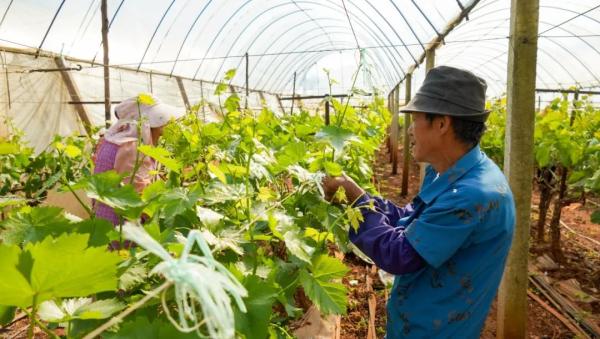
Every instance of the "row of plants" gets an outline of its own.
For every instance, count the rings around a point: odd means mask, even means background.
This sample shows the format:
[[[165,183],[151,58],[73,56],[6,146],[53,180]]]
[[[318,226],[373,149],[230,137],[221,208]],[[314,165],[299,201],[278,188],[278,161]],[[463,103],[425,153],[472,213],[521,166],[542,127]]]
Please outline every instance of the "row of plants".
[[[55,328],[60,327],[68,338],[93,337],[103,332],[105,338],[150,338],[211,337],[290,338],[290,322],[303,314],[302,306],[308,299],[325,314],[343,314],[346,309],[346,291],[340,280],[348,270],[333,252],[349,250],[348,227],[357,227],[363,215],[348,204],[332,205],[324,200],[321,184],[323,176],[346,173],[372,192],[372,165],[375,153],[384,138],[389,116],[382,99],[376,96],[360,110],[329,97],[332,108],[331,125],[326,126],[322,117],[303,110],[293,115],[278,114],[265,107],[259,112],[241,109],[239,97],[234,93],[221,104],[222,122],[205,123],[197,105],[182,120],[166,126],[160,146],[139,146],[140,154],[154,158],[160,165],[157,180],[138,194],[131,185],[122,183],[123,176],[111,171],[92,175],[89,155],[95,140],[76,138],[56,139],[46,151],[34,156],[17,137],[0,142],[0,164],[7,189],[2,194],[2,206],[8,213],[0,225],[0,323],[5,324],[12,320],[16,311],[24,312],[30,319],[29,337],[33,336],[35,326],[57,338]],[[124,222],[117,228],[102,219],[95,218],[90,206],[79,199],[90,215],[82,219],[64,212],[60,207],[37,206],[45,191],[54,187],[74,193],[82,190],[90,198],[112,206]],[[43,170],[31,171],[26,167],[38,162]],[[24,182],[41,181],[30,189]],[[344,201],[344,191],[338,191],[338,199]],[[137,100],[149,100],[146,95]]]
[[[536,114],[534,137],[535,169],[535,182],[540,194],[539,215],[536,226],[536,242],[544,245],[546,233],[550,234],[550,250],[557,261],[562,259],[560,232],[560,219],[563,208],[575,202],[585,203],[587,196],[600,193],[600,110],[594,107],[591,101],[586,96],[579,100],[570,100],[566,95],[552,101],[548,106]],[[481,143],[482,149],[501,166],[504,160],[504,136],[506,117],[506,98],[487,103],[491,113],[487,124],[488,129]],[[592,222],[600,224],[600,209],[592,214]],[[551,213],[548,233],[546,227],[550,209]]]

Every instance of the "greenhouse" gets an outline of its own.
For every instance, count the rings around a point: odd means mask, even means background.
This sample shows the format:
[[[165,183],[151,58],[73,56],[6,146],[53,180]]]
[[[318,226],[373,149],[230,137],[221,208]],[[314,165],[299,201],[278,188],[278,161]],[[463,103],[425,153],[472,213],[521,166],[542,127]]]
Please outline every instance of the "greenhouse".
[[[600,33],[600,2],[589,0],[325,0],[145,0],[0,0],[0,337],[5,338],[527,338],[600,338]]]

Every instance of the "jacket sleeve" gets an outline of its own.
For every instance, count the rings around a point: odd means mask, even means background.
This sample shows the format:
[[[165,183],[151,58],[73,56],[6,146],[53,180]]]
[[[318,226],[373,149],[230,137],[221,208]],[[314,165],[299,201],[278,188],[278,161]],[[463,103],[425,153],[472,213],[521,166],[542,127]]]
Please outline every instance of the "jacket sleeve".
[[[399,219],[413,212],[410,204],[403,208],[399,207],[388,201],[377,197],[371,198],[367,193],[357,200],[355,206],[360,208],[364,219],[360,224],[358,231],[350,230],[349,238],[352,242],[376,263],[378,267],[390,273],[398,275],[414,272],[425,266],[425,262],[406,239],[403,229],[395,226]]]

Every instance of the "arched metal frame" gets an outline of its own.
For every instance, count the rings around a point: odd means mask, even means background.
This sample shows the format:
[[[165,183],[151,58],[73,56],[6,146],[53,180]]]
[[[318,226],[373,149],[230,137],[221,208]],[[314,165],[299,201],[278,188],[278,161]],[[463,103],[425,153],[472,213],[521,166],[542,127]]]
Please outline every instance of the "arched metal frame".
[[[216,40],[220,35],[224,28],[239,11],[239,10],[248,3],[245,3],[237,9],[227,20],[226,22],[215,36],[205,55],[203,59],[204,59],[212,47],[212,46]],[[369,18],[373,24],[377,27],[382,35],[387,39],[389,44],[393,45],[392,41],[387,38],[387,35],[378,27],[377,23],[372,20],[362,9],[358,8],[364,16]],[[396,67],[401,64],[391,54],[387,56],[392,56],[395,62],[392,63],[392,67],[397,71]],[[305,1],[296,1],[296,3],[311,3],[315,5],[324,6],[322,3],[318,3]],[[203,63],[201,61],[194,75],[194,79],[197,75],[198,71],[201,67]],[[336,6],[341,7],[338,4],[332,3]],[[368,30],[369,25],[364,24]],[[357,16],[356,19],[362,22]],[[384,65],[384,62],[380,62],[380,64]],[[402,56],[401,55],[398,51],[398,55]],[[326,7],[332,8],[328,6],[325,6]],[[328,1],[331,3],[333,1]],[[218,73],[215,75],[218,76]]]
[[[265,50],[266,52],[270,51],[274,44],[276,43],[289,32],[305,24],[314,21],[312,20],[307,20],[290,27],[277,36],[276,38],[272,39],[270,43]],[[251,79],[255,71],[265,55],[260,55],[257,60],[252,63],[252,67],[249,73],[249,76]],[[325,26],[320,26],[321,28],[326,29],[331,29],[346,28],[338,25],[327,25]],[[317,18],[320,20],[325,21],[329,20],[338,21],[330,18]]]
[[[387,86],[391,86],[393,84],[391,83],[386,81],[384,76],[382,75],[385,74],[382,69],[378,68],[376,68],[376,72],[379,74],[379,78],[384,81],[385,81]],[[301,74],[304,72],[308,72],[313,66],[315,62],[313,60],[313,63],[308,62],[308,65],[303,68],[299,68],[299,74]],[[281,92],[285,90],[286,86],[290,83],[291,79],[290,79],[281,86],[283,87],[277,87],[277,91]],[[323,56],[318,56],[321,57]],[[372,56],[367,56],[370,57]]]
[[[271,88],[280,92],[284,90],[287,85],[292,80],[288,80],[286,83],[284,77],[283,80],[278,80],[275,85],[275,86]],[[387,74],[382,72],[381,68],[377,68],[376,70],[382,80],[386,81],[386,82],[389,87],[392,83],[388,78],[387,81],[385,76]],[[309,59],[310,62],[304,62],[304,64],[300,63],[300,65],[304,65],[308,64],[308,66],[311,66],[315,61],[316,60],[311,60]],[[300,75],[301,73],[302,72],[307,71],[311,68],[309,67],[305,69],[304,69],[300,66],[295,69],[300,70]],[[330,52],[323,52],[323,54],[319,54],[319,57],[321,58],[326,55],[332,53]],[[298,75],[298,71],[296,71],[297,73]],[[351,42],[346,42],[349,43]]]
[[[298,40],[298,39],[291,41],[299,46],[305,46],[311,50],[317,46],[322,47],[325,42],[321,42],[307,46],[305,45],[321,35],[318,34],[316,35],[311,35],[307,37],[305,36],[303,40]],[[263,73],[260,78],[257,78],[256,85],[260,88],[266,87],[267,82],[265,86],[261,86],[261,82],[263,78],[266,73]],[[283,63],[279,63],[278,65],[273,67],[271,74],[275,74],[279,69]],[[335,34],[350,35],[350,33],[346,30],[342,30],[338,31],[335,31]],[[294,54],[288,54],[283,56],[284,60]],[[340,41],[334,39],[332,42],[335,41],[339,43]],[[341,26],[341,28],[347,28],[342,26]]]
[[[356,24],[360,25],[363,29],[369,33],[369,35],[381,45],[386,45],[370,28],[370,27],[361,20],[360,17],[355,16],[351,19],[353,19]],[[397,59],[384,47],[384,52],[388,52],[388,55],[392,57],[393,61],[391,66],[397,71],[395,72],[399,75],[396,65],[401,66]],[[377,27],[381,33],[388,42],[389,45],[393,45],[392,41],[388,38],[386,34],[378,27]],[[321,3],[314,3],[316,5],[335,10],[337,9],[327,6],[326,6]],[[380,60],[378,63],[382,68],[386,63]],[[361,13],[372,21],[372,20],[365,12],[361,10]],[[338,9],[344,9],[339,5],[334,3],[334,6],[340,7]],[[377,53],[378,60],[380,58],[379,53]],[[396,50],[399,56],[401,54]],[[351,18],[353,15],[350,11]],[[271,74],[270,79],[274,74]],[[298,62],[295,59],[294,62]]]
[[[392,23],[371,3],[367,3],[371,10],[364,6],[359,6],[356,1],[347,0],[350,22],[360,28],[362,42],[371,41],[382,46],[369,56],[379,70],[384,68],[395,71],[380,74],[382,80],[389,84],[404,76],[405,53],[399,51],[398,47],[403,47],[414,60],[411,50]],[[299,10],[280,14],[275,20],[263,25],[258,35],[247,47],[247,51],[279,21],[291,16],[300,14],[306,15],[308,19],[287,29],[268,44],[264,53],[270,52],[280,40],[293,35],[304,25],[312,22],[323,34],[320,38],[326,38],[332,47],[334,40],[331,34],[344,34],[340,32],[329,32],[336,25],[327,25],[326,22],[342,22],[341,18],[313,18],[308,12],[314,8],[326,8],[339,13],[344,8],[334,0],[328,0],[319,2],[304,0],[291,0],[263,10],[258,14],[241,30],[236,30],[237,36],[232,42],[222,43],[228,48],[225,57],[229,57],[245,34],[259,22],[258,18],[277,8],[293,4]],[[499,27],[506,23],[507,19],[488,20],[490,16],[504,11],[508,13],[508,7],[498,8],[501,0],[491,0],[479,4],[470,14],[470,20],[461,22],[453,31],[452,35],[466,37],[460,34],[467,30],[470,36],[479,31],[486,32],[475,36],[481,38],[497,32]],[[596,82],[600,83],[600,77],[583,58],[560,43],[559,37],[541,35],[547,42],[539,48],[541,56],[555,63],[575,84],[577,82],[572,65],[549,51],[562,51],[568,59],[574,61],[578,71],[586,71]],[[313,59],[318,55],[323,56],[334,51],[300,54],[283,54],[274,58],[271,74],[264,72],[257,84],[261,83],[266,88],[285,88],[285,77],[289,69],[301,70],[306,60]],[[195,72],[194,78],[198,75],[203,63],[231,23],[252,0],[236,5],[235,11],[227,19],[214,36]],[[592,50],[595,55],[600,55],[600,49],[582,37],[573,33],[576,28],[587,29],[571,23],[563,26],[541,20],[539,25],[546,25],[554,30],[559,30],[579,41]],[[180,46],[171,70],[171,75],[174,73],[183,49],[190,44],[189,38],[211,5],[212,0],[207,0],[189,28]],[[460,46],[456,52],[448,55],[448,62],[456,60],[471,60],[471,56],[464,55],[476,42],[480,48],[492,50],[492,47],[482,47],[483,41],[475,42]],[[143,63],[160,27],[176,0],[172,0],[155,27],[138,65],[138,69]],[[569,8],[542,5],[540,8],[570,13],[599,25],[600,21],[586,12],[578,12]],[[411,26],[406,14],[394,1],[390,1],[419,44],[423,47],[423,42]],[[540,63],[539,68],[546,75],[538,74],[538,80],[542,82],[547,78],[560,83],[553,72],[548,71],[547,67]],[[439,35],[439,31],[415,1],[411,0],[412,4],[427,22],[434,32]],[[505,53],[490,58],[474,68],[479,69],[490,63],[496,63]],[[261,55],[252,66],[252,73],[262,69],[264,59]],[[119,13],[124,0],[121,0],[109,23],[112,24]],[[11,0],[2,17],[2,22],[11,8],[14,0]],[[215,76],[218,76],[226,63],[226,58],[220,64]],[[53,22],[57,17],[65,1],[63,0],[54,15]],[[52,22],[46,31],[42,44],[52,28]],[[445,48],[453,53],[453,48],[447,47]],[[299,51],[299,46],[290,51]],[[93,1],[88,8],[88,12],[94,3]],[[169,29],[163,40],[170,34]],[[400,40],[400,45],[393,42]],[[495,73],[487,68],[485,71]],[[337,41],[336,46],[343,42]],[[588,30],[593,33],[597,30]],[[396,40],[391,40],[394,35]]]
[[[212,2],[212,0],[208,0],[208,2],[204,6],[200,12],[190,26],[181,44],[171,70],[170,75],[172,75],[179,59],[179,57],[188,38],[193,29],[200,18],[205,11]]]
[[[273,25],[286,18],[292,15],[303,12],[302,10],[294,10],[294,11],[284,14],[276,18],[277,19],[270,20],[256,36],[250,45],[251,45],[269,28]],[[267,12],[268,11],[264,11],[253,19],[249,24],[245,26],[243,30],[238,34],[236,38],[232,43],[227,51],[226,56],[229,56],[232,50],[236,45],[238,41],[252,24],[254,21]],[[212,81],[216,81],[218,76],[220,73],[226,61],[224,58],[216,73]],[[288,4],[292,5],[291,3],[287,3],[282,5],[288,5]],[[238,65],[236,68],[239,68],[239,63]],[[271,8],[276,8],[275,6]]]
[[[161,17],[158,23],[155,28],[153,33],[147,45],[143,54],[137,67],[138,72],[148,51],[153,41],[155,36],[163,21],[172,7],[176,0],[172,0],[172,1],[167,8]]]

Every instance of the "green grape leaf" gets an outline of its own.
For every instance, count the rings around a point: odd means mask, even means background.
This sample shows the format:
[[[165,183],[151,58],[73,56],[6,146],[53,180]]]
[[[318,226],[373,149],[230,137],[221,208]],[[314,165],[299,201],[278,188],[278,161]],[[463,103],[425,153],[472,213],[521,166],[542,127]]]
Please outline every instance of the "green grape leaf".
[[[68,219],[65,217],[62,208],[45,206],[47,207],[35,207],[33,208],[27,207],[12,213],[9,218],[2,222],[0,225],[4,230],[0,235],[0,239],[6,244],[22,244],[28,242],[33,242],[40,241],[48,235],[52,234],[56,235],[62,233],[67,232],[72,228]]]
[[[0,279],[0,305],[26,307],[31,304],[34,293],[26,278],[22,274],[17,266],[20,265],[21,248],[13,245],[9,246],[2,244],[0,247],[0,275],[3,279]],[[25,262],[26,258],[22,260]]]
[[[221,170],[219,167],[212,163],[208,163],[208,169],[210,174],[211,174],[218,179],[221,183],[226,184],[227,184],[227,180],[225,175]]]
[[[127,306],[116,299],[105,299],[103,300],[99,300],[83,306],[77,309],[74,314],[75,317],[81,319],[105,319],[111,316],[115,313],[120,311]]]
[[[160,212],[161,217],[165,218],[166,222],[170,225],[177,216],[189,213],[195,214],[194,206],[195,206],[197,199],[196,193],[186,191],[186,189],[178,187],[162,193],[155,202],[155,204]]]
[[[158,318],[151,321],[147,318],[142,316],[139,316],[134,319],[123,322],[116,333],[106,332],[102,335],[103,338],[110,339],[162,339],[166,338],[173,339],[194,339],[199,337],[195,332],[187,333],[179,332],[171,323],[164,319]]]
[[[237,330],[248,338],[266,338],[272,312],[272,306],[277,297],[277,289],[273,283],[264,280],[255,275],[250,275],[242,282],[248,293],[248,297],[244,298],[244,302],[248,311],[244,313],[235,308],[235,325]]]
[[[316,133],[315,138],[318,140],[323,140],[328,142],[335,150],[336,154],[336,158],[340,156],[343,152],[345,145],[350,142],[357,141],[361,140],[350,131],[336,126],[324,126]]]
[[[233,68],[226,71],[224,79],[227,80],[232,80],[236,73],[236,69],[234,68]]]
[[[205,194],[201,198],[206,201],[207,204],[213,204],[236,200],[240,200],[246,197],[246,189],[244,185],[238,184],[226,185],[220,182],[212,182],[208,187]]]
[[[88,247],[88,235],[80,234],[65,234],[57,238],[47,237],[42,241],[34,244],[28,243],[23,251],[15,246],[0,245],[0,276],[4,277],[0,281],[0,305],[12,305],[22,307],[27,307],[31,305],[35,294],[37,302],[56,298],[85,296],[104,291],[114,290],[117,286],[117,265],[121,260],[117,254],[108,252],[105,247]]]
[[[228,86],[226,83],[219,83],[216,87],[214,93],[214,95],[220,95],[227,90]]]
[[[548,165],[550,161],[550,147],[548,146],[539,146],[535,155],[536,155],[536,160],[537,162],[539,167],[542,168]]]
[[[89,238],[88,245],[93,247],[96,246],[104,246],[108,244],[110,240],[108,234],[114,230],[114,225],[108,221],[99,217],[94,219],[87,219],[74,224],[72,224],[72,232],[85,234],[89,234]],[[53,235],[59,235],[54,233],[53,233]]]
[[[48,236],[52,236],[56,237],[64,233],[77,233],[90,234],[88,246],[101,246],[106,245],[109,241],[107,234],[113,229],[113,225],[104,219],[89,219],[79,222],[73,223],[65,217],[62,208],[45,206],[43,207],[27,207],[15,212],[0,225],[5,229],[0,235],[0,239],[6,244],[20,244],[40,241]]]
[[[227,110],[229,112],[239,111],[240,105],[239,104],[240,100],[239,96],[237,94],[233,93],[225,100],[224,106]]]
[[[214,211],[214,210],[199,206],[197,206],[196,209],[196,213],[199,219],[205,226],[210,227],[216,226],[225,216],[224,215]]]
[[[144,265],[140,264],[135,264],[128,268],[119,278],[118,288],[123,290],[127,290],[136,286],[144,282],[148,276],[148,271]]]
[[[154,159],[163,165],[170,170],[179,173],[181,170],[182,166],[180,162],[173,158],[173,155],[166,149],[159,146],[142,145],[138,147],[139,152]]]
[[[289,216],[280,212],[274,212],[269,217],[269,226],[275,236],[285,241],[287,250],[297,258],[307,263],[311,263],[311,256],[315,249],[306,243],[303,234],[299,228],[295,226],[293,219]]]
[[[73,299],[65,299],[59,305],[53,300],[44,301],[40,304],[38,314],[42,320],[56,323],[70,321],[74,319],[106,319],[127,306],[115,299],[109,299],[99,300],[94,302],[91,298],[75,298]]]
[[[343,171],[342,167],[338,164],[333,162],[327,161],[326,160],[323,164],[325,170],[328,175],[331,176],[337,177],[342,175]]]
[[[97,200],[115,209],[123,211],[128,211],[132,213],[138,212],[143,203],[133,186],[128,184],[123,186],[121,184],[122,177],[114,171],[110,170],[84,178],[72,187],[75,189],[83,189],[91,199]]]
[[[10,206],[18,206],[23,205],[27,203],[27,200],[17,196],[4,195],[6,196],[0,196],[0,209]]]
[[[66,155],[70,158],[74,158],[79,157],[82,153],[81,149],[74,145],[69,144],[69,145],[66,146],[64,151]]]
[[[346,290],[343,284],[331,281],[335,279],[341,279],[348,272],[348,268],[338,259],[326,255],[322,255],[315,258],[312,263],[312,267],[309,272],[304,269],[300,271],[300,281],[306,294],[320,310],[324,314],[344,314],[346,310],[347,299],[346,294]]]
[[[288,144],[287,144],[278,152],[276,157],[279,165],[282,167],[286,167],[293,164],[297,164],[299,162],[303,161],[307,153],[307,149],[304,143],[298,142],[293,142]]]
[[[16,311],[16,307],[8,306],[4,306],[0,305],[0,326],[3,326],[9,323],[14,319]]]
[[[352,226],[355,231],[358,231],[361,222],[365,220],[361,212],[358,208],[354,208],[349,206],[346,209],[346,213],[351,226]]]
[[[20,149],[18,144],[2,142],[0,142],[0,155],[16,154],[20,152],[19,151]]]

